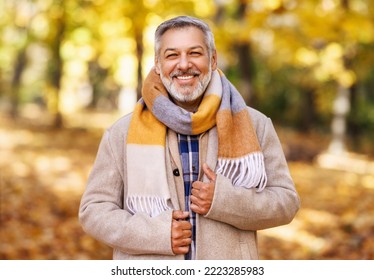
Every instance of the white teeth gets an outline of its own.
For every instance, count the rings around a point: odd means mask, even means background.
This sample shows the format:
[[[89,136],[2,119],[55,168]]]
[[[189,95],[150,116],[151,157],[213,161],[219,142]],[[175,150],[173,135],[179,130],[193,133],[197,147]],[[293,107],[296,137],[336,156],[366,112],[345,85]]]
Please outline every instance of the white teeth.
[[[177,76],[178,79],[185,80],[193,78],[193,76]]]

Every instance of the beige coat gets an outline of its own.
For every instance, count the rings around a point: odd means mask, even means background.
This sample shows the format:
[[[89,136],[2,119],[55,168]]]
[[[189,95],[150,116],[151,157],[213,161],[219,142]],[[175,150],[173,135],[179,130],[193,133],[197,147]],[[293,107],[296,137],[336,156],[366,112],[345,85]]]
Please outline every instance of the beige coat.
[[[240,187],[233,187],[230,181],[221,175],[217,175],[214,197],[210,211],[205,216],[197,215],[196,228],[196,259],[259,259],[256,231],[286,224],[291,222],[299,208],[299,198],[290,175],[281,145],[270,119],[256,110],[248,108],[265,158],[266,171],[268,180],[266,188],[261,192]],[[79,213],[80,221],[85,231],[96,239],[114,248],[113,259],[183,259],[183,255],[174,255],[171,248],[171,223],[172,211],[167,211],[157,216],[152,218],[143,213],[130,214],[124,202],[127,194],[126,165],[126,155],[125,142],[131,114],[122,118],[106,131],[101,142],[95,163],[88,180],[87,187],[81,201]],[[182,171],[176,133],[169,129],[167,136],[167,148],[166,165],[171,196],[170,206],[174,209],[184,209],[184,190],[182,176],[174,176],[173,171],[177,168]],[[200,163],[206,162],[214,170],[217,160],[217,135],[215,127],[200,137]],[[207,181],[204,174],[203,179],[200,170],[200,179]]]

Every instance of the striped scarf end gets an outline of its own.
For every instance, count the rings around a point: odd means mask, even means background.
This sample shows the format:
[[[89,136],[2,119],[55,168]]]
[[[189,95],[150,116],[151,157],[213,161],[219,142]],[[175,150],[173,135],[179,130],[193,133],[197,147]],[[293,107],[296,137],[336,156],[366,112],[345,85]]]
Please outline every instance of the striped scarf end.
[[[246,188],[258,188],[257,192],[263,191],[265,187],[267,182],[267,178],[265,168],[264,157],[262,152],[255,152],[240,158],[231,159],[227,158],[222,158],[218,159],[218,167],[217,172],[230,179],[231,179],[234,186],[238,186]]]
[[[163,197],[149,196],[145,196],[134,195],[127,197],[126,203],[129,210],[132,214],[139,213],[137,212],[142,212],[147,214],[151,217],[154,217],[158,215],[163,212],[171,209],[168,205],[167,203],[168,199]]]

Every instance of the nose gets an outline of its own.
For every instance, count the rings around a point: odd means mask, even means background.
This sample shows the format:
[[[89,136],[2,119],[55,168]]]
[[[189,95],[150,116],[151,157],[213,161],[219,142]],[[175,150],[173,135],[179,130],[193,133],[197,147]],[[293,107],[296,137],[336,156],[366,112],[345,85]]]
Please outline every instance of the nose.
[[[190,62],[187,55],[185,54],[181,54],[179,60],[178,65],[178,69],[182,70],[186,70],[190,68],[191,66]]]

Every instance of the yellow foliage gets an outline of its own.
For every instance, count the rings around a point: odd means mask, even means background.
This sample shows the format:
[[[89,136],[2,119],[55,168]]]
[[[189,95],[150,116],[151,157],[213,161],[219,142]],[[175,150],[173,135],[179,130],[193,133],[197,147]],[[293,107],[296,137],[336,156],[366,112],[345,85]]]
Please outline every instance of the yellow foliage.
[[[318,54],[314,51],[314,50],[303,47],[301,48],[299,48],[296,53],[296,62],[302,66],[310,67],[316,64],[319,60]]]
[[[266,8],[271,10],[275,10],[281,7],[283,1],[281,0],[265,0],[264,3],[264,4]]]
[[[210,1],[193,0],[194,4],[194,11],[197,17],[200,17],[205,18],[212,15],[212,14],[215,9],[215,5],[214,1]]]

